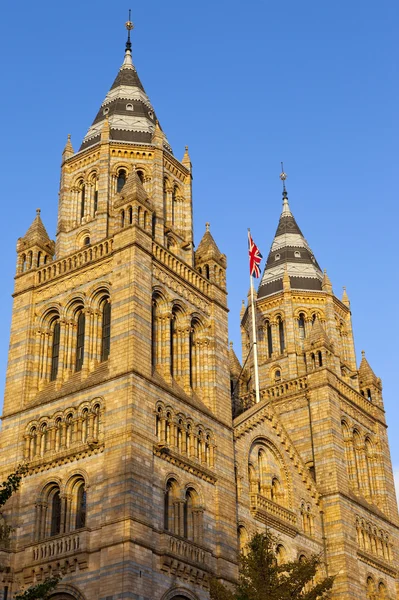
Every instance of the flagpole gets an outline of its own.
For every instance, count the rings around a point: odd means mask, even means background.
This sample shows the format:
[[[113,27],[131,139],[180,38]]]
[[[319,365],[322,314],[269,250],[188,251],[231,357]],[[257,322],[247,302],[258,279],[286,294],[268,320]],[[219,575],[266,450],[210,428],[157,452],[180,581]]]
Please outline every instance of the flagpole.
[[[250,272],[250,285],[251,297],[252,319],[253,347],[254,363],[255,385],[256,403],[260,403],[259,379],[258,364],[257,345],[257,341],[255,311],[254,298],[253,277]],[[250,231],[248,228],[248,232]]]

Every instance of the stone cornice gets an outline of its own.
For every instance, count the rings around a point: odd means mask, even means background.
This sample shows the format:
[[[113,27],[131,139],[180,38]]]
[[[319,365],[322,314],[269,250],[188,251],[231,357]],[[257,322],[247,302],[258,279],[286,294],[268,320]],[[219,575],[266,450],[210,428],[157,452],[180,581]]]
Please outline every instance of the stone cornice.
[[[165,444],[156,444],[153,449],[154,455],[198,477],[211,484],[215,485],[217,478],[215,474],[210,470],[173,450]]]

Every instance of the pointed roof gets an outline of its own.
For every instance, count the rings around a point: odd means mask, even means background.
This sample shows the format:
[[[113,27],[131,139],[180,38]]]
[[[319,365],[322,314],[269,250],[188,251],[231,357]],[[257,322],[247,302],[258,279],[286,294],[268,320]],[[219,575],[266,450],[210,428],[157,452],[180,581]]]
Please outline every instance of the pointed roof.
[[[110,129],[110,140],[143,144],[151,144],[152,137],[157,119],[155,112],[140,80],[132,60],[130,36],[130,30],[125,52],[124,61],[116,77],[81,145],[80,150],[83,150],[99,142],[101,137],[101,131],[104,120],[108,117]],[[165,149],[172,153],[172,150],[165,137],[164,144]]]
[[[233,342],[230,342],[229,349],[229,356],[230,372],[232,376],[237,378],[240,376],[242,368],[239,359],[238,359],[233,347]]]
[[[221,253],[210,231],[210,224],[206,222],[206,230],[201,240],[195,253],[197,263],[200,261],[214,260],[216,262],[220,264],[224,267],[226,266],[226,259],[225,255]]]
[[[327,346],[331,346],[331,341],[328,336],[319,319],[317,317],[314,322],[307,340],[309,346],[317,346],[323,344]]]
[[[365,352],[366,351],[362,350],[362,357],[361,362],[359,366],[359,375],[360,379],[365,381],[372,380],[372,381],[377,380],[377,378],[371,367],[368,362],[365,356]]]
[[[34,246],[38,246],[50,254],[53,255],[55,251],[55,243],[49,237],[40,216],[40,209],[37,209],[35,218],[24,236],[18,239],[17,246],[17,251],[19,252]]]
[[[285,269],[289,277],[291,289],[298,290],[322,290],[323,274],[289,207],[287,192],[284,186],[283,197],[283,207],[278,226],[269,254],[258,291],[258,298],[266,297],[283,290],[283,280]]]
[[[122,205],[127,201],[133,199],[138,200],[144,203],[144,202],[148,201],[148,195],[144,188],[138,175],[135,168],[133,168],[126,181],[114,204],[115,209],[116,208]]]

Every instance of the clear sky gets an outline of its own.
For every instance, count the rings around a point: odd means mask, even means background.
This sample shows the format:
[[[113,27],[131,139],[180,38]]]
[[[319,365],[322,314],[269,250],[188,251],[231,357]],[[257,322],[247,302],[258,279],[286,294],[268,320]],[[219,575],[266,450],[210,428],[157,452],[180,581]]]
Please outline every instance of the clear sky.
[[[290,206],[322,269],[326,268],[339,298],[344,284],[351,301],[357,356],[363,348],[372,367],[383,382],[393,464],[399,476],[399,412],[396,385],[399,362],[398,275],[398,91],[398,44],[397,29],[399,6],[398,0],[273,1],[203,0],[199,2],[155,0],[133,4],[133,58],[141,79],[177,157],[181,158],[188,143],[193,166],[195,237],[197,245],[208,221],[220,249],[227,254],[231,338],[240,357],[239,309],[248,289],[247,226],[263,254],[267,256],[281,210],[280,160],[284,162]],[[3,384],[7,356],[17,238],[25,233],[39,208],[51,238],[55,233],[61,153],[69,132],[76,150],[90,125],[123,60],[128,1],[72,0],[65,2],[21,0],[2,4],[0,25],[1,81],[0,85],[1,131],[0,158],[2,233],[0,240],[3,266],[0,331],[0,373]]]

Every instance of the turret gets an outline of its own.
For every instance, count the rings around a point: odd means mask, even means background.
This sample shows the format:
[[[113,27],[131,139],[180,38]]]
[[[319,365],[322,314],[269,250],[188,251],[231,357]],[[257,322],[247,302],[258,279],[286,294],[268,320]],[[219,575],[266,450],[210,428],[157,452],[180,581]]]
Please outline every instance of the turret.
[[[226,256],[220,252],[214,239],[210,232],[210,224],[206,222],[206,230],[201,240],[195,253],[195,266],[200,273],[207,279],[225,289],[226,283],[226,278],[225,274],[227,266]]]
[[[368,400],[375,403],[380,404],[382,403],[382,384],[381,379],[376,376],[369,364],[366,358],[364,349],[362,351],[362,357],[358,372],[359,378],[359,386],[361,394]]]
[[[49,237],[41,219],[40,214],[40,209],[37,209],[36,216],[28,230],[24,236],[18,239],[17,246],[18,259],[17,262],[17,274],[21,274],[34,268],[37,268],[47,264],[52,261],[55,249],[55,243]]]

